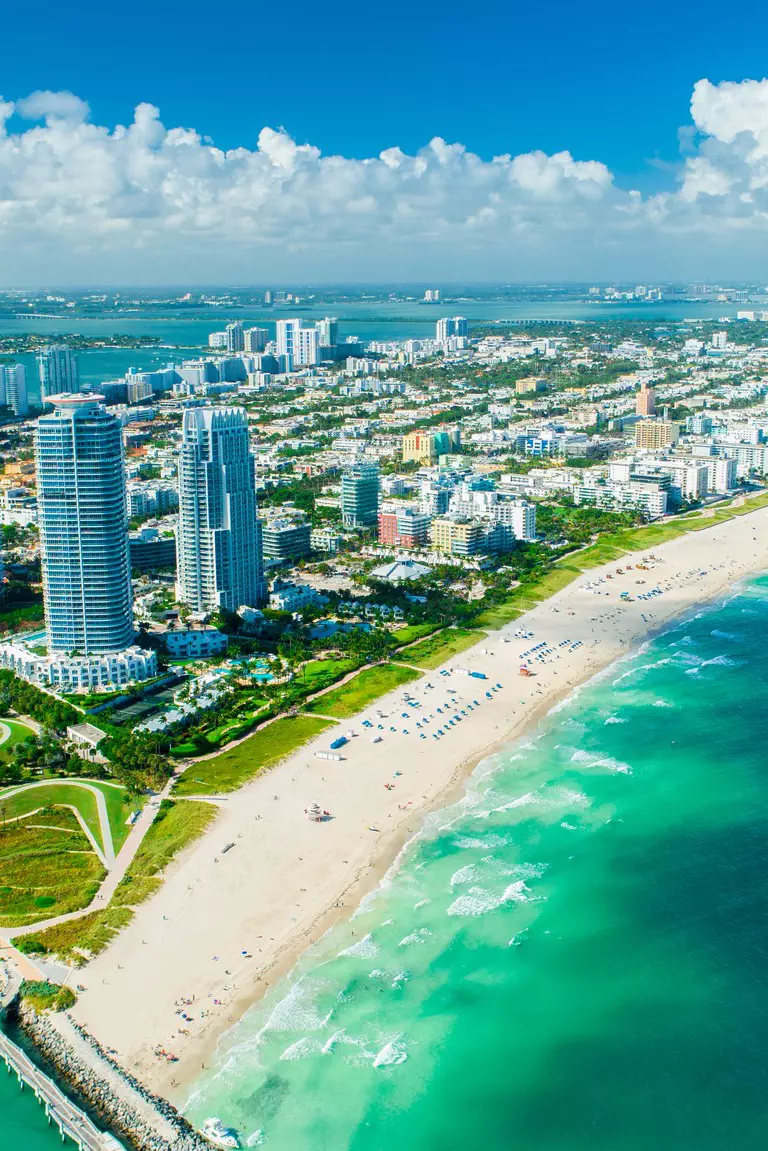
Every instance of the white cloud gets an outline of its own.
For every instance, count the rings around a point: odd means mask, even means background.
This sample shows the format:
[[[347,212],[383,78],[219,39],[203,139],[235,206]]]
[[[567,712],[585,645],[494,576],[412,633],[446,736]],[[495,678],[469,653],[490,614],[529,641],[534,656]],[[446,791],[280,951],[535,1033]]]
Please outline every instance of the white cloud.
[[[256,147],[223,151],[187,128],[165,128],[155,107],[140,103],[129,126],[110,129],[90,122],[88,105],[70,92],[37,92],[13,104],[0,101],[0,283],[105,281],[109,282],[242,281],[301,276],[308,279],[461,278],[595,278],[622,275],[758,274],[760,241],[768,232],[768,80],[715,85],[704,79],[695,85],[691,106],[694,134],[689,131],[676,187],[651,198],[618,187],[604,163],[538,151],[484,160],[462,146],[436,138],[412,156],[395,146],[365,161],[324,154],[311,145],[299,145],[282,130],[261,129]]]

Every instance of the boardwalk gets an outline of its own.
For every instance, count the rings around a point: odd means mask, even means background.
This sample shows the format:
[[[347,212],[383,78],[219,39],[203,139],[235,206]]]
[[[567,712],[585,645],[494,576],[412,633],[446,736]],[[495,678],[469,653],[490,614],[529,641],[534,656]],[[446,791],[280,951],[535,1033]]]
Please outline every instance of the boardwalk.
[[[0,1031],[0,1054],[9,1072],[15,1073],[21,1085],[30,1087],[43,1106],[50,1122],[55,1123],[63,1137],[68,1137],[83,1151],[114,1151],[123,1146],[114,1137],[99,1130],[83,1112],[66,1097],[56,1084],[40,1071],[17,1045]]]

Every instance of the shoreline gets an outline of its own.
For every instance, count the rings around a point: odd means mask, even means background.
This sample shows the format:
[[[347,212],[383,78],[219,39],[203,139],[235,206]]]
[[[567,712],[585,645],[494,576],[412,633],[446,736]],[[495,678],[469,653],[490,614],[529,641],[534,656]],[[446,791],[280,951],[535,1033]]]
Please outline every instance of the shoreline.
[[[403,713],[403,688],[375,702],[342,726],[356,731],[343,762],[325,764],[312,756],[328,744],[327,732],[233,794],[216,801],[221,813],[206,834],[172,863],[156,896],[139,908],[133,923],[80,974],[86,987],[72,1015],[154,1090],[184,1104],[193,1080],[209,1065],[223,1035],[335,924],[350,916],[393,866],[432,812],[458,800],[477,765],[541,722],[563,699],[691,608],[709,602],[746,575],[768,567],[768,509],[759,510],[657,547],[658,564],[650,571],[635,570],[645,551],[589,571],[543,603],[407,686],[421,708]],[[431,734],[444,721],[435,715],[421,741],[413,724],[449,701],[452,711],[467,707],[464,718],[437,741]],[[395,707],[400,714],[387,716],[391,728],[407,714],[408,733],[383,731],[380,744],[371,745],[359,724]],[[537,643],[547,643],[552,652],[529,679],[517,678],[521,653]],[[316,796],[335,818],[321,825],[308,823],[302,809]],[[179,1061],[170,1064],[152,1054],[156,1047],[173,1051]],[[485,681],[455,674],[461,666],[489,676]],[[593,595],[585,589],[609,572],[614,576]],[[647,602],[636,598],[656,586],[669,589]],[[530,641],[513,638],[521,628],[535,632]],[[220,859],[215,853],[230,841],[236,849]],[[193,1000],[181,1009],[193,1018],[180,1023],[178,1003]],[[621,603],[619,592],[630,591],[632,602]],[[616,578],[617,564],[627,574]]]

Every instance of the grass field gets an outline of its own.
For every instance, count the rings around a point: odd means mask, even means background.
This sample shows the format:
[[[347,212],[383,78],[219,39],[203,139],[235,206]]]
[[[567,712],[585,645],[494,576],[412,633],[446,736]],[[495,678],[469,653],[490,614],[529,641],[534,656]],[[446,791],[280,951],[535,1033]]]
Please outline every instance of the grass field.
[[[26,784],[14,795],[8,795],[15,788],[10,788],[0,791],[0,822],[18,817],[42,807],[60,807],[64,810],[71,806],[77,809],[99,845],[104,848],[95,795],[85,787],[79,786],[76,780],[47,781]],[[126,821],[134,805],[128,801],[126,790],[122,786],[90,780],[82,781],[104,794],[115,852],[117,852],[130,831]]]
[[[13,758],[13,750],[16,745],[31,736],[36,734],[31,728],[15,719],[6,718],[2,718],[0,722],[10,730],[10,736],[0,744],[0,759],[9,760]]]
[[[5,825],[0,832],[0,926],[13,927],[73,911],[87,905],[94,896],[106,873],[73,814],[65,809],[59,808],[40,812],[16,823]]]
[[[433,623],[426,623],[422,624],[410,625],[401,628],[391,633],[391,639],[395,641],[398,646],[412,643],[429,635],[438,629],[440,625]]]
[[[361,665],[358,659],[346,658],[342,659],[314,660],[309,662],[297,671],[295,682],[306,688],[309,694],[323,690]]]
[[[406,662],[425,669],[433,669],[447,660],[486,638],[487,633],[478,629],[447,628],[438,634],[420,642],[401,654],[401,658]]]
[[[215,817],[217,809],[206,803],[164,801],[158,814],[131,866],[107,908],[43,931],[18,938],[14,941],[19,949],[30,954],[56,954],[66,961],[79,966],[87,957],[100,953],[133,916],[133,908],[154,893],[161,881],[161,873],[175,856],[201,834]]]
[[[325,694],[311,703],[306,710],[339,719],[349,718],[378,698],[395,689],[406,685],[419,677],[419,673],[408,668],[387,664],[368,668],[342,686]]]
[[[308,716],[299,716],[279,719],[257,731],[237,746],[210,759],[202,760],[190,766],[175,785],[174,791],[176,795],[214,794],[236,790],[263,769],[269,768],[328,727],[329,722]]]

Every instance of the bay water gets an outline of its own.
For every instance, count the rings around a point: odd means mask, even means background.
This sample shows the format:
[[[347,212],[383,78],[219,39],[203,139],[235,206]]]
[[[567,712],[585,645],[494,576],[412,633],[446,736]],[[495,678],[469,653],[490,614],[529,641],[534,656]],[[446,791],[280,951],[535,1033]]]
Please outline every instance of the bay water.
[[[678,623],[577,691],[528,737],[506,747],[477,768],[460,803],[433,814],[383,882],[348,923],[337,926],[223,1038],[213,1064],[192,1087],[186,1110],[195,1123],[215,1114],[237,1129],[244,1144],[282,1151],[427,1151],[474,1147],[489,1151],[653,1151],[758,1149],[768,1137],[768,808],[768,577],[759,577]]]

